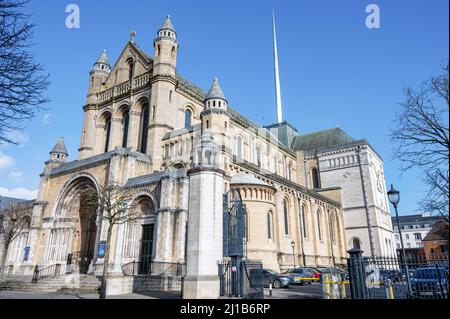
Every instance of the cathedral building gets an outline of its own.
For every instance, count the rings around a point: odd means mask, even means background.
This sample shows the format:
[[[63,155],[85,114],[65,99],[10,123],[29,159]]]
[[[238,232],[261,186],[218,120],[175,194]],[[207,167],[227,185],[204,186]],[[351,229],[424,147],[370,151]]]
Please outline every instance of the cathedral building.
[[[26,242],[14,246],[20,251],[28,248],[26,261],[17,257],[19,253],[11,251],[6,264],[12,265],[16,274],[31,274],[37,264],[40,268],[60,264],[64,274],[76,263],[78,273],[97,274],[106,262],[101,252],[106,238],[107,225],[95,207],[89,206],[82,196],[87,188],[96,193],[106,185],[114,185],[132,194],[133,209],[139,210],[142,218],[119,225],[113,229],[109,260],[111,280],[108,294],[131,292],[124,272],[130,263],[187,264],[186,295],[193,297],[209,297],[197,291],[201,286],[214,290],[217,286],[217,264],[222,258],[222,235],[223,195],[231,189],[239,190],[246,212],[245,252],[248,259],[262,260],[264,268],[282,271],[295,265],[328,266],[346,264],[347,249],[360,246],[365,255],[394,256],[395,251],[391,221],[387,200],[382,158],[366,140],[355,140],[340,129],[326,130],[310,134],[300,134],[290,123],[282,122],[264,127],[249,120],[229,105],[233,99],[224,94],[218,80],[214,79],[210,90],[206,92],[177,73],[178,39],[169,16],[154,39],[154,56],[150,57],[136,44],[134,32],[115,64],[111,66],[106,50],[101,54],[90,73],[86,103],[83,107],[84,116],[77,159],[71,161],[62,137],[52,150],[40,179],[39,191],[33,209]]]

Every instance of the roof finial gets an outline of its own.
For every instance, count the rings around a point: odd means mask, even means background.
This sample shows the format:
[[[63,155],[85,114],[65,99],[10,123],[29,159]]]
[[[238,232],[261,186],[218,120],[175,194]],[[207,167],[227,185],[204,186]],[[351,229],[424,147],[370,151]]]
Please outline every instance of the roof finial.
[[[136,42],[135,41],[136,32],[135,31],[131,31],[130,36],[130,42],[132,43]]]

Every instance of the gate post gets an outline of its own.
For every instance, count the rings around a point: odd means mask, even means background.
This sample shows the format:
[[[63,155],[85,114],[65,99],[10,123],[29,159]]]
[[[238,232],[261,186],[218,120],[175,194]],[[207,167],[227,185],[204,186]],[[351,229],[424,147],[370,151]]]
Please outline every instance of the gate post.
[[[368,299],[368,294],[366,284],[366,277],[364,267],[363,259],[362,255],[363,251],[357,248],[354,248],[348,251],[349,254],[348,265],[350,279],[351,293],[352,299]]]

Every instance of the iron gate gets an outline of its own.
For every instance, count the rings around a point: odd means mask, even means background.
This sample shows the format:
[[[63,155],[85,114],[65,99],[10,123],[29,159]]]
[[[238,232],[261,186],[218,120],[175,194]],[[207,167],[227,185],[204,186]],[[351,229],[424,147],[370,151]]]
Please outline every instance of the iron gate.
[[[224,195],[223,245],[224,261],[219,264],[220,291],[220,295],[224,297],[234,297],[248,299],[264,299],[264,290],[263,269],[261,261],[251,261],[246,259],[246,251],[245,246],[246,240],[246,210],[239,191],[233,189]]]
[[[231,297],[249,299],[264,299],[264,281],[262,264],[260,261],[240,260],[232,259],[234,260],[223,261],[219,266],[220,288],[220,295],[223,297]]]

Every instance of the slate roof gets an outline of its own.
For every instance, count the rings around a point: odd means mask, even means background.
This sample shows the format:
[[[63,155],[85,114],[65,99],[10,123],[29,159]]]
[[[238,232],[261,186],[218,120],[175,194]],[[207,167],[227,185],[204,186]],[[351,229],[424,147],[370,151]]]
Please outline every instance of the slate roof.
[[[109,60],[106,50],[103,50],[102,54],[101,54],[96,63],[97,64],[103,64],[110,65],[109,62]]]
[[[399,222],[401,225],[406,224],[417,224],[428,223],[432,225],[433,224],[441,218],[437,216],[425,216],[418,214],[415,215],[411,215],[399,216]],[[397,219],[394,217],[392,217],[392,223],[397,226]]]
[[[221,99],[226,100],[226,99],[222,90],[219,83],[217,78],[215,78],[211,88],[206,97],[206,100],[211,99]]]
[[[296,136],[293,142],[293,149],[298,150],[302,150],[306,151],[311,150],[323,149],[332,147],[337,146],[350,144],[357,141],[339,128],[332,128],[312,133],[301,135]]]
[[[166,18],[164,23],[161,29],[162,30],[168,30],[175,31],[171,21],[170,19],[170,15],[169,14]]]
[[[64,139],[65,138],[61,137],[50,153],[59,153],[63,154],[68,155],[68,154],[64,140]]]
[[[247,174],[243,172],[240,172],[232,177],[231,182],[231,184],[241,184],[260,185],[272,187],[269,184],[251,175]]]
[[[2,196],[0,196],[0,210],[1,210],[11,205],[11,204],[15,204],[22,203],[26,202],[27,200],[15,198],[8,197]]]

